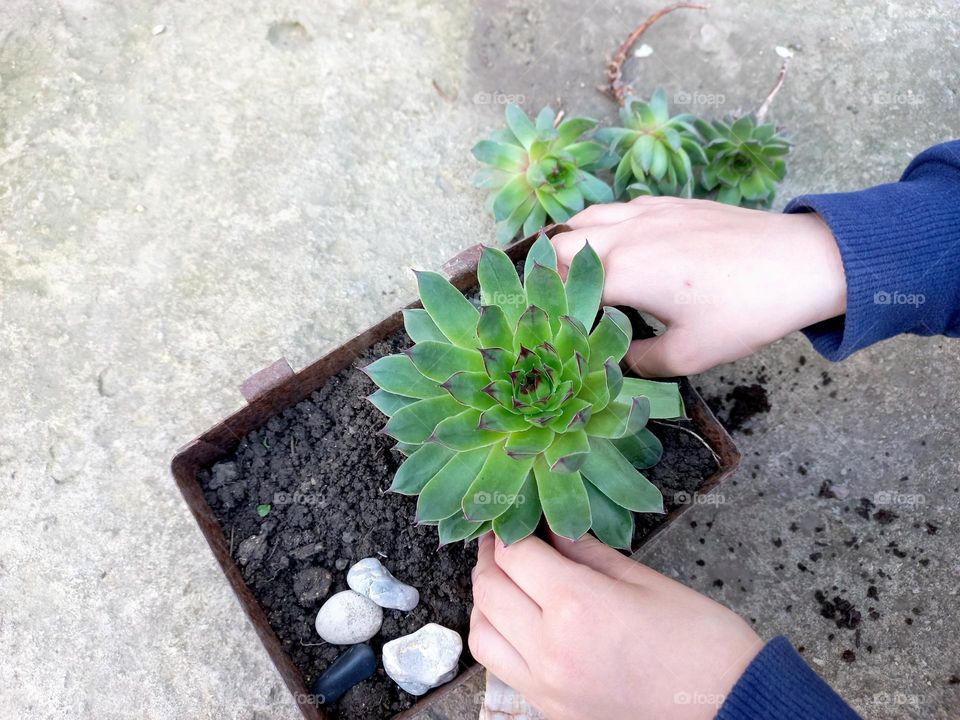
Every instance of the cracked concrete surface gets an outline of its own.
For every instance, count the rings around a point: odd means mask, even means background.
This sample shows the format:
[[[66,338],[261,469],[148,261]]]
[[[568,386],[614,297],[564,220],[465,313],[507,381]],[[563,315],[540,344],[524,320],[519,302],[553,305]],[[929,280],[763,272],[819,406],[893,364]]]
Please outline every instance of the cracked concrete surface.
[[[520,96],[529,110],[557,100],[569,111],[610,119],[614,109],[594,89],[611,49],[654,7],[640,3],[510,2],[489,3],[357,2],[175,3],[13,0],[0,9],[0,492],[5,513],[0,539],[0,711],[3,717],[295,718],[296,709],[244,617],[170,479],[166,465],[177,447],[239,406],[238,381],[283,354],[298,368],[402,304],[413,292],[408,266],[435,267],[457,250],[493,234],[479,194],[469,187],[471,144],[499,122],[498,92]],[[948,718],[960,702],[958,626],[960,458],[956,449],[957,342],[900,337],[834,367],[815,356],[801,337],[792,337],[735,366],[715,370],[696,379],[706,396],[724,396],[729,386],[764,374],[773,410],[736,437],[747,459],[718,504],[699,505],[643,553],[644,560],[751,617],[762,636],[786,633],[821,673],[867,717]],[[798,6],[720,1],[707,13],[675,13],[646,35],[654,55],[631,62],[626,76],[642,94],[660,84],[704,114],[754,107],[771,85],[778,61],[773,46],[791,46],[797,57],[772,113],[797,143],[780,201],[802,192],[852,189],[895,179],[914,153],[959,133],[957,18],[949,2],[814,2]],[[821,616],[815,590],[850,600],[863,615],[859,634]],[[430,716],[470,717],[477,695],[468,687]],[[862,499],[880,497],[896,517],[857,514]]]

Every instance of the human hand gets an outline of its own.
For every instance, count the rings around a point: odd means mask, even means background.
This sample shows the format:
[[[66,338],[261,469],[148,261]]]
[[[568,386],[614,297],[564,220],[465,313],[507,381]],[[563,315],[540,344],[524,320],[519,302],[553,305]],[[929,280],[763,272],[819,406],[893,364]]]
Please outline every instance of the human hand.
[[[816,214],[780,214],[746,209],[704,200],[687,200],[669,197],[642,197],[630,202],[591,206],[567,222],[574,230],[553,237],[562,273],[587,240],[602,258],[606,273],[603,303],[632,306],[659,319],[668,329],[658,337],[633,342],[626,360],[639,374],[652,377],[694,374],[716,365],[744,357],[794,331],[843,314],[846,308],[846,277],[836,241],[827,225]]]
[[[552,546],[533,536],[506,547],[490,533],[481,538],[473,580],[474,602],[469,639],[470,652],[483,666],[519,692],[551,720],[708,720],[714,717],[725,697],[763,645],[754,631],[739,616],[708,598],[624,556],[588,535],[575,543],[553,535]]]

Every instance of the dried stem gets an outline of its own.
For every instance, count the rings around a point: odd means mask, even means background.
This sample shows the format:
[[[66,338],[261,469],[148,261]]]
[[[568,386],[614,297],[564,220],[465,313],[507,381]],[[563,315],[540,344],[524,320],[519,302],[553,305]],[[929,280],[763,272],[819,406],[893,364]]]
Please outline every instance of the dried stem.
[[[720,457],[708,442],[702,437],[692,430],[677,423],[660,420],[650,420],[651,423],[673,428],[686,433],[690,435],[696,439],[710,452],[713,457],[715,462],[720,463]]]
[[[779,71],[776,82],[756,113],[756,119],[758,124],[763,123],[773,101],[783,85],[788,67],[790,58],[784,58],[784,59]]]
[[[645,22],[635,29],[621,46],[606,67],[607,84],[598,87],[601,91],[611,96],[619,105],[623,107],[625,97],[631,89],[622,82],[622,68],[632,47],[640,38],[645,31],[663,16],[679,9],[707,10],[709,6],[693,3],[681,2],[663,8],[651,15]]]

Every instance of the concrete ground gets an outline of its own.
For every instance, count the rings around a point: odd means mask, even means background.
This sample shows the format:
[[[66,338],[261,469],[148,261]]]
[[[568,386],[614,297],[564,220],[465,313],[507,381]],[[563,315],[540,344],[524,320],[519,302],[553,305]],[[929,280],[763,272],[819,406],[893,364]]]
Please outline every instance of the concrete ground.
[[[7,718],[295,718],[297,711],[229,589],[167,473],[176,448],[239,406],[238,382],[283,354],[298,368],[407,301],[414,289],[408,265],[435,267],[463,246],[493,237],[480,194],[469,187],[471,144],[501,121],[500,93],[516,95],[531,112],[552,101],[571,111],[611,119],[612,105],[594,90],[606,57],[657,4],[530,0],[491,3],[226,1],[214,3],[7,0],[0,9],[0,476],[0,716]],[[737,435],[746,463],[713,503],[699,505],[643,553],[644,561],[737,609],[764,636],[786,633],[823,675],[867,717],[948,718],[960,704],[958,619],[960,469],[957,367],[960,343],[897,338],[835,367],[816,357],[802,338],[793,336],[748,360],[698,377],[705,395],[722,398],[734,383],[765,377],[772,409]],[[790,4],[718,1],[707,14],[679,11],[647,33],[653,55],[632,62],[626,75],[643,94],[660,84],[704,115],[755,107],[771,85],[779,62],[773,47],[789,46],[797,56],[772,113],[796,142],[782,196],[857,188],[895,179],[913,154],[959,133],[957,26],[953,3],[815,0]],[[858,632],[822,617],[815,591],[847,599],[863,616]],[[432,717],[472,717],[477,694],[467,688]],[[864,519],[860,498],[879,503]]]

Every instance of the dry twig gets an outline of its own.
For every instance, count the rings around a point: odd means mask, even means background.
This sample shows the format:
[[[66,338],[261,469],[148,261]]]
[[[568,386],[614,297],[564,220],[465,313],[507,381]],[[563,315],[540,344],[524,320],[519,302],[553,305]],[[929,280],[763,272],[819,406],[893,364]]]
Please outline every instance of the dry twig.
[[[621,46],[606,67],[607,84],[598,87],[601,91],[611,96],[622,107],[626,96],[631,89],[622,82],[622,68],[632,47],[640,38],[645,31],[663,16],[679,9],[686,9],[707,10],[709,6],[693,3],[681,2],[663,8],[651,15],[645,22],[635,29]]]
[[[784,83],[785,78],[790,58],[785,57],[779,71],[776,82],[756,113],[756,119],[758,124],[763,123],[766,116],[774,99],[780,90]]]

